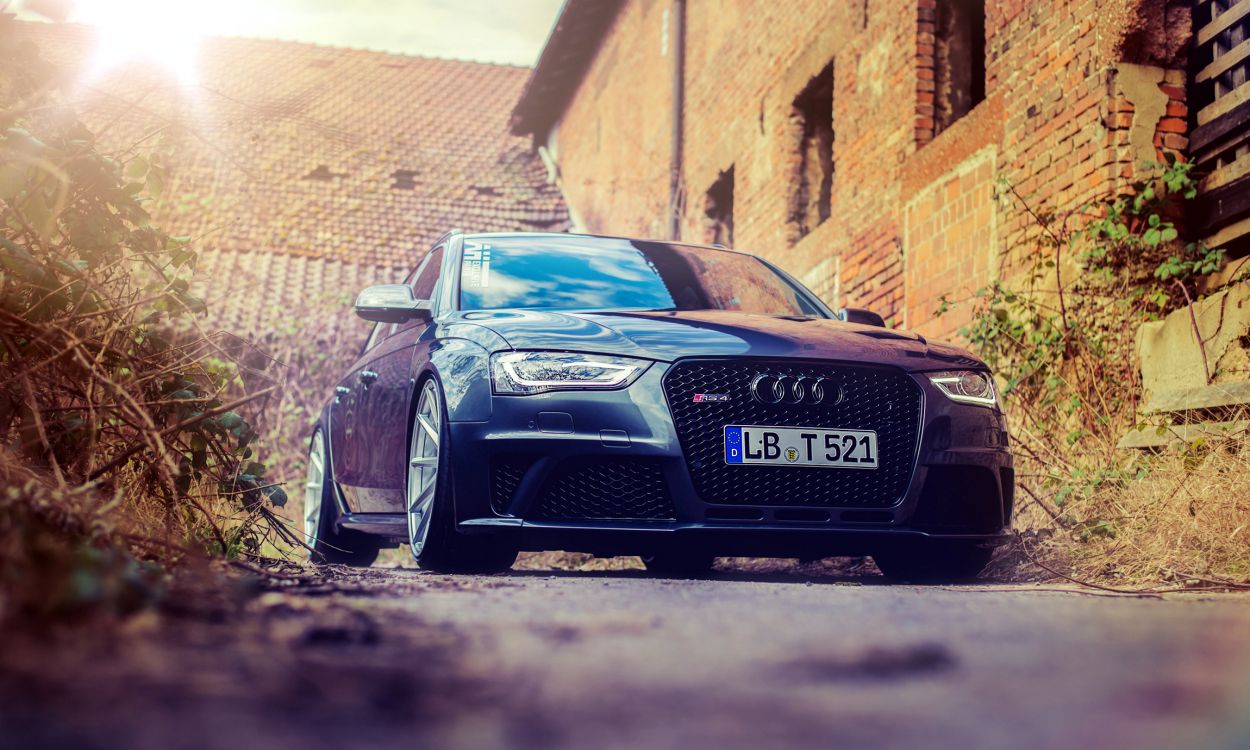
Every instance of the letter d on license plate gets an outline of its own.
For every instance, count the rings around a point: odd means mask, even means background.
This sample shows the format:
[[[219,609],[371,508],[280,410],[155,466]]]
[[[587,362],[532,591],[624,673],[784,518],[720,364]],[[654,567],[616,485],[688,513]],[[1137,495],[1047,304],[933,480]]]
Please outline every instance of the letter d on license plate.
[[[874,469],[878,467],[877,432],[868,430],[830,429],[731,425],[724,427],[725,441],[724,459],[727,464],[824,467],[834,468]]]

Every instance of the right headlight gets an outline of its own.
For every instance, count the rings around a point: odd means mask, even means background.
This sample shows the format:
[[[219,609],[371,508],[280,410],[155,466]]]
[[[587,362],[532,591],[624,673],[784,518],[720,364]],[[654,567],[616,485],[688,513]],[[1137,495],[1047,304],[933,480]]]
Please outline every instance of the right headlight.
[[[603,390],[623,388],[635,381],[650,365],[649,361],[617,356],[560,352],[529,351],[498,352],[491,356],[491,373],[494,392],[503,395],[523,395],[559,390]]]
[[[985,406],[994,406],[997,402],[996,393],[991,374],[981,371],[945,371],[947,372],[928,373],[927,377],[943,394],[954,401]]]

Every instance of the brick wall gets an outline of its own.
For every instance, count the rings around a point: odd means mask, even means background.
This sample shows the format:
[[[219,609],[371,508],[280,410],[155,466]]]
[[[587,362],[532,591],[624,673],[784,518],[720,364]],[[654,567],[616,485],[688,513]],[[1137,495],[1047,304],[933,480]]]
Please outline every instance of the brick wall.
[[[722,172],[734,167],[734,245],[774,260],[810,285],[832,305],[864,306],[928,335],[951,336],[967,316],[967,308],[935,320],[939,296],[961,298],[1014,269],[1037,245],[1042,230],[1001,186],[1007,184],[1039,211],[1068,210],[1124,185],[1141,161],[1155,159],[1157,149],[1184,149],[1186,125],[1182,64],[1175,61],[1175,37],[1188,29],[1166,29],[1167,55],[1140,30],[1161,0],[1056,0],[1046,3],[1006,0],[986,3],[985,100],[934,138],[932,128],[933,0],[872,0],[832,3],[814,0],[688,0],[687,8],[682,238],[705,242],[704,194]],[[672,47],[672,0],[632,0],[620,14],[558,126],[558,157],[569,203],[589,231],[657,237],[667,236]],[[801,238],[790,217],[800,161],[794,101],[810,80],[833,60],[834,174],[830,217]]]
[[[564,193],[572,214],[581,224],[580,229],[633,236],[660,237],[667,235],[671,152],[671,72],[673,42],[665,27],[664,12],[670,10],[668,2],[636,2],[627,4],[585,76],[575,99],[557,126],[555,141]]]
[[[989,145],[931,183],[906,202],[903,209],[903,243],[908,252],[905,261],[903,324],[916,327],[938,335],[948,335],[970,320],[971,305],[957,303],[969,299],[993,277],[997,239],[997,213],[994,199],[996,150]],[[950,313],[939,318],[933,316],[944,297],[958,304]]]

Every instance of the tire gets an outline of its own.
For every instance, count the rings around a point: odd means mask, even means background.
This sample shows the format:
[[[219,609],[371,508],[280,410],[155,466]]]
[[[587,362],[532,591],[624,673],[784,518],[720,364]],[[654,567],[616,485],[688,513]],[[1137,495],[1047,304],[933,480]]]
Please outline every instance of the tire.
[[[431,376],[421,383],[413,416],[405,497],[410,549],[419,567],[432,571],[454,573],[494,573],[510,569],[518,554],[516,548],[493,535],[464,535],[456,530],[453,486],[450,466],[451,450],[445,405],[438,382]]]
[[[337,564],[355,567],[368,567],[378,558],[381,544],[371,536],[358,532],[334,529],[337,514],[332,471],[327,455],[322,429],[317,428],[310,440],[307,477],[304,503],[305,543],[309,549],[309,560],[316,565]]]
[[[668,577],[695,577],[705,575],[710,571],[714,562],[714,556],[701,553],[685,551],[665,551],[642,557],[643,562],[648,572],[653,575]]]
[[[898,581],[929,583],[955,582],[975,579],[988,564],[993,554],[993,550],[973,543],[962,542],[956,543],[922,545],[903,547],[873,555],[874,561],[885,576]]]

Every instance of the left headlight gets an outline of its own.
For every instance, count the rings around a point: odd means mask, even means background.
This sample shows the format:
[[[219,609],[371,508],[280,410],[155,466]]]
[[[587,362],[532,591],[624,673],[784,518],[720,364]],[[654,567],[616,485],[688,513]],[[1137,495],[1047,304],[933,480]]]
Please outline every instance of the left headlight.
[[[492,386],[495,393],[507,395],[524,395],[559,390],[598,389],[602,390],[623,388],[635,381],[650,365],[649,361],[623,357],[562,352],[515,351],[494,353],[491,357]]]
[[[996,393],[992,378],[988,373],[979,371],[949,371],[927,374],[930,381],[945,395],[954,401],[991,407],[997,403]]]

